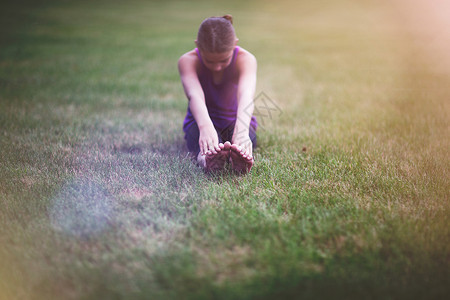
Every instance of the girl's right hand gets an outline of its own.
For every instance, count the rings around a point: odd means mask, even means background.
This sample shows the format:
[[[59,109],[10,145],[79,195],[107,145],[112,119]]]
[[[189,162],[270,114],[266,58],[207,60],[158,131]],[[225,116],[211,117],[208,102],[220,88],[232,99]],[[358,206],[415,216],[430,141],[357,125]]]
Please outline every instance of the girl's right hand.
[[[206,126],[202,128],[199,128],[200,133],[199,138],[199,143],[200,151],[203,155],[210,154],[217,154],[218,151],[220,151],[219,144],[218,135],[214,127],[215,126]]]

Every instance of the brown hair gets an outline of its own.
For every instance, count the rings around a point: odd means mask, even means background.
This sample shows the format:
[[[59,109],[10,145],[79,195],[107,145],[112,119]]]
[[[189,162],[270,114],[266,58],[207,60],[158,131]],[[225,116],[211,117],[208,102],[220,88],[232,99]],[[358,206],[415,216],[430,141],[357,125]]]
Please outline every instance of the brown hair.
[[[233,49],[234,43],[236,39],[236,36],[234,28],[232,24],[233,23],[232,16],[227,14],[221,17],[211,17],[204,20],[201,24],[198,31],[197,40],[197,45],[201,50],[213,53],[221,53],[229,51]]]

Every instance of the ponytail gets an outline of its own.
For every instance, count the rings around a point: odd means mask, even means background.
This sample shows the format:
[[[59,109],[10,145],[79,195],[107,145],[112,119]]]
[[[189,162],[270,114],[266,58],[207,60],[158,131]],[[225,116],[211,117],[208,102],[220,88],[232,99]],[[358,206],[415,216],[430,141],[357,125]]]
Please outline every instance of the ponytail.
[[[223,18],[227,20],[232,24],[233,24],[233,19],[232,15],[228,14],[225,15],[221,18]]]

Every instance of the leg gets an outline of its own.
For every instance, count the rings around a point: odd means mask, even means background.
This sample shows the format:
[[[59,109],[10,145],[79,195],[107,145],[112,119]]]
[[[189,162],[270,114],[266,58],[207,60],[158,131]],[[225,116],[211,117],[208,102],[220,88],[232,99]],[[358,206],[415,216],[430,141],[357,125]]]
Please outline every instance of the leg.
[[[235,123],[224,129],[220,129],[216,128],[217,131],[219,136],[219,141],[223,143],[223,141],[230,141],[231,144],[231,142],[234,130]],[[253,149],[256,148],[257,144],[257,139],[256,130],[254,127],[250,126],[249,131],[249,136],[252,143]]]
[[[199,142],[199,129],[197,124],[193,123],[186,131],[185,134],[185,138],[187,145],[188,151],[196,157],[200,151]]]

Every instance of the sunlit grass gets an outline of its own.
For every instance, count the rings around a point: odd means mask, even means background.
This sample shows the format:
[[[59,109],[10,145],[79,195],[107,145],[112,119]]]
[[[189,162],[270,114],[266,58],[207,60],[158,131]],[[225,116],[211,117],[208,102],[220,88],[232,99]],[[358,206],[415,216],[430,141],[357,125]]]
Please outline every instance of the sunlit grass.
[[[211,2],[143,1],[124,2],[98,1],[4,4],[0,14],[0,183],[0,299],[180,299],[189,299],[392,298],[441,298],[449,294],[450,212],[448,195],[449,103],[448,74],[430,62],[429,53],[422,48],[428,35],[417,35],[401,17],[398,7],[373,1],[306,2],[288,1],[228,2],[222,6]],[[240,44],[258,57],[258,92],[264,92],[282,112],[271,117],[260,116],[255,166],[248,176],[236,176],[228,170],[210,177],[202,172],[186,153],[181,127],[187,104],[177,74],[176,63],[178,56],[192,48],[197,27],[205,16],[233,13]]]

